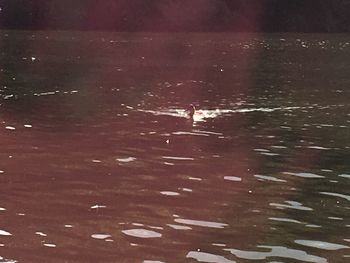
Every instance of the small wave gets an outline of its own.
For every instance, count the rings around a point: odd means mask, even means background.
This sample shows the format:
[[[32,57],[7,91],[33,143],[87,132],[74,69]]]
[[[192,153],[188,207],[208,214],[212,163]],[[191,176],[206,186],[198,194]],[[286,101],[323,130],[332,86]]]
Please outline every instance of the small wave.
[[[162,234],[154,231],[143,229],[130,229],[128,230],[124,230],[121,232],[125,234],[126,235],[141,238],[158,238],[162,236]]]
[[[242,259],[255,260],[264,260],[270,258],[270,257],[285,258],[293,259],[305,262],[326,263],[328,262],[326,258],[324,258],[317,256],[311,255],[301,250],[292,249],[280,246],[258,246],[258,248],[268,249],[272,250],[269,252],[251,251],[247,251],[235,249],[223,249],[229,252],[237,257]]]
[[[349,248],[349,246],[347,246],[339,244],[327,242],[311,240],[295,240],[294,242],[301,245],[316,248],[326,250],[337,250],[347,248]]]
[[[187,225],[192,225],[205,227],[212,228],[223,228],[227,226],[229,226],[228,225],[224,223],[214,222],[198,220],[184,219],[178,218],[174,220],[175,222],[180,223]]]
[[[268,108],[260,107],[258,108],[252,108],[230,109],[212,109],[214,110],[206,109],[201,109],[197,110],[193,116],[193,122],[200,122],[204,121],[208,119],[212,119],[220,116],[232,113],[238,113],[261,112],[271,112],[281,110],[288,110],[299,109],[303,107],[282,107]],[[137,111],[146,113],[150,113],[156,116],[168,116],[191,119],[186,110],[182,109],[170,108],[171,109],[148,110],[138,109]]]
[[[186,256],[186,258],[192,258],[200,262],[207,262],[228,263],[235,263],[235,261],[229,260],[222,256],[217,255],[209,253],[197,251],[190,251]]]

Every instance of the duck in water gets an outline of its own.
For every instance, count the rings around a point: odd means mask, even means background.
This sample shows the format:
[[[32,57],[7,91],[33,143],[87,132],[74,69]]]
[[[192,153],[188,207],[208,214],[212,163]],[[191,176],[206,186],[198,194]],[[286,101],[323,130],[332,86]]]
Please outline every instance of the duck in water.
[[[205,119],[211,119],[215,118],[220,115],[224,113],[224,111],[222,110],[217,109],[215,110],[203,110],[201,109],[197,110],[193,104],[191,104],[185,109],[186,118],[190,119],[193,122],[202,122],[207,120]]]
[[[188,114],[188,117],[191,119],[193,119],[194,115],[196,111],[195,106],[192,104],[190,104],[186,110],[186,114]]]

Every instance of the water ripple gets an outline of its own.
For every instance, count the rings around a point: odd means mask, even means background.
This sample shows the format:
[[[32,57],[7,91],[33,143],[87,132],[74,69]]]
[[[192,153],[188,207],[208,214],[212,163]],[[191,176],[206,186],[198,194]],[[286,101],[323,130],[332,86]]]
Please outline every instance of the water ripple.
[[[340,244],[325,242],[321,241],[309,240],[295,240],[294,242],[296,243],[304,246],[317,248],[325,250],[337,250],[347,248],[349,248],[349,246],[342,245]]]
[[[216,255],[209,253],[197,251],[190,251],[186,256],[186,258],[191,258],[195,259],[200,262],[215,263],[235,263],[235,261],[229,260],[222,256]]]
[[[51,248],[53,248],[57,247],[57,245],[52,243],[44,243],[43,246]]]
[[[295,223],[299,224],[303,224],[303,222],[297,220],[286,218],[281,218],[271,217],[268,219],[275,221],[284,222]]]
[[[163,159],[174,160],[186,161],[190,161],[194,160],[194,158],[188,157],[171,156],[170,156],[162,156]]]
[[[161,191],[160,194],[170,196],[179,196],[180,194],[178,192],[166,191]]]
[[[253,176],[261,180],[266,181],[281,182],[287,182],[286,180],[275,178],[277,177],[269,176],[259,175],[255,175]]]
[[[188,225],[192,225],[205,227],[214,228],[223,228],[227,226],[229,226],[228,225],[224,223],[214,222],[198,220],[192,220],[188,219],[176,218],[174,221],[178,223],[180,223]]]
[[[167,224],[168,226],[176,230],[191,230],[192,228],[188,226],[177,225],[173,224]]]
[[[301,203],[293,201],[286,201],[284,202],[288,204],[271,203],[270,202],[270,206],[274,206],[275,207],[284,209],[285,208],[289,208],[298,210],[307,211],[312,211],[313,209],[309,207],[303,206]]]
[[[101,240],[106,239],[111,237],[111,235],[107,234],[92,234],[91,237],[95,239],[100,239]]]
[[[288,172],[284,172],[284,174],[291,175],[304,178],[309,178],[313,179],[320,178],[324,178],[324,176],[319,175],[311,173],[306,173],[302,172],[298,173]]]
[[[225,249],[223,250],[228,251],[239,258],[251,260],[263,260],[271,257],[288,258],[307,262],[324,263],[328,263],[327,259],[320,257],[308,254],[304,251],[300,250],[285,248],[287,247],[275,246],[258,246],[258,248],[263,248],[272,250],[269,252],[250,251],[246,251],[235,249]]]
[[[128,230],[123,230],[122,233],[127,234],[125,235],[141,238],[158,238],[162,236],[162,234],[154,231],[143,229],[130,229]]]
[[[242,178],[241,177],[231,176],[224,176],[224,180],[226,180],[238,182],[242,181]]]
[[[180,131],[176,132],[172,132],[173,135],[186,135],[201,136],[207,137],[211,136],[208,134],[193,132],[189,132]]]
[[[123,158],[118,158],[116,159],[118,162],[125,163],[131,162],[136,160],[136,158],[134,157],[125,157]]]
[[[326,195],[333,196],[345,199],[349,201],[350,201],[350,196],[348,195],[336,193],[328,192],[320,192],[320,194]]]
[[[341,174],[337,176],[341,177],[350,179],[350,174]]]

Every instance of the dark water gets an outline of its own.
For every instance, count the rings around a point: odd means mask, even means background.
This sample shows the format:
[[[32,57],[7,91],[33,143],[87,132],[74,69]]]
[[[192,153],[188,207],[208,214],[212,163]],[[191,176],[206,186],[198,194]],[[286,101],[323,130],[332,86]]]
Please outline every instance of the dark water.
[[[348,262],[350,255],[350,81],[349,77],[350,45],[349,35],[287,35],[191,34],[121,34],[65,32],[22,32],[10,31],[0,33],[0,95],[0,262],[318,262]],[[199,109],[193,121],[185,117],[184,110],[191,102]]]

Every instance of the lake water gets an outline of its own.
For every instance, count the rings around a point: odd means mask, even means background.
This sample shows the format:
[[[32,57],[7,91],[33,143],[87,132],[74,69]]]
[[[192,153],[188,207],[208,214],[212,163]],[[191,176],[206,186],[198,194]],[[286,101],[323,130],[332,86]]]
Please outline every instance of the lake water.
[[[219,262],[349,262],[350,254],[350,35],[278,34],[133,34],[121,33],[0,31],[0,78],[0,262]],[[198,109],[193,120],[187,117],[184,110],[192,103]]]

